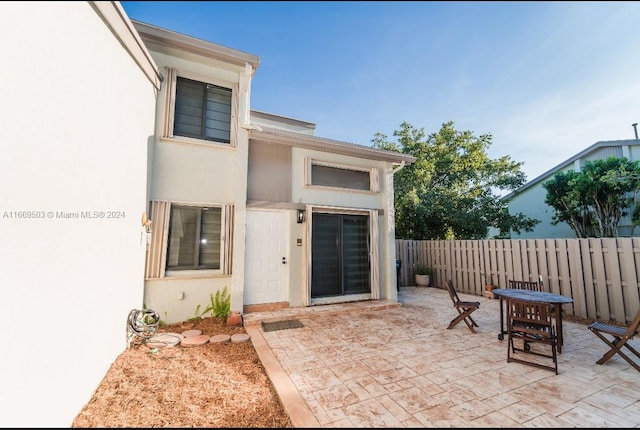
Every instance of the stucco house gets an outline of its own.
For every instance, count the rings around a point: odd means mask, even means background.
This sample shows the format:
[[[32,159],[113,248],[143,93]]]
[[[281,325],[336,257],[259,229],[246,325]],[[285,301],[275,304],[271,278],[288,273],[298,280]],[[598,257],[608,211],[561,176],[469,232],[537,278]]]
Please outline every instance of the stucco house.
[[[231,294],[231,310],[239,312],[381,298],[396,300],[393,173],[416,160],[411,156],[315,136],[315,123],[250,109],[251,81],[260,63],[257,56],[128,19],[119,2],[5,2],[0,5],[0,68],[2,105],[0,175],[0,225],[4,294],[0,304],[0,317],[4,327],[14,327],[7,353],[0,354],[0,424],[6,427],[68,427],[100,383],[112,362],[127,346],[127,318],[130,310],[154,309],[166,323],[188,319],[225,286]]]
[[[251,80],[260,62],[256,56],[140,22],[133,21],[136,28],[164,78],[156,109],[157,125],[149,167],[149,215],[152,222],[145,271],[144,305],[157,311],[165,322],[181,321],[194,315],[208,304],[212,295],[226,286],[231,295],[231,310],[243,313],[257,310],[382,298],[396,300],[393,187],[393,174],[399,169],[416,160],[412,156],[314,136],[315,124],[305,121],[250,109]]]
[[[628,139],[626,140],[599,141],[530,181],[520,188],[503,197],[510,200],[508,205],[510,214],[520,212],[527,216],[541,221],[532,232],[511,233],[511,239],[556,238],[576,238],[573,231],[566,222],[555,225],[550,224],[555,210],[545,203],[546,191],[541,184],[553,178],[556,173],[572,170],[578,172],[585,161],[590,161],[607,158],[612,156],[619,157],[624,157],[632,161],[640,159],[640,139]],[[618,226],[619,237],[630,237],[632,227],[630,216],[624,216]],[[636,228],[633,232],[633,236],[640,236],[640,229]]]

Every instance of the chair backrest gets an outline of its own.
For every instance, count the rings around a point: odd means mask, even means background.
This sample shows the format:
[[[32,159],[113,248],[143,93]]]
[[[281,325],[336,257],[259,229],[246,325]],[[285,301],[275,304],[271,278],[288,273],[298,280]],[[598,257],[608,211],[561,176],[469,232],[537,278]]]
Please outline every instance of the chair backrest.
[[[639,307],[635,316],[633,320],[628,327],[627,334],[628,338],[633,338],[640,328],[640,307]]]
[[[460,302],[460,300],[455,289],[451,280],[447,280],[445,283],[446,287],[447,290],[454,305],[455,305]]]
[[[522,289],[536,291],[544,291],[544,286],[537,281],[524,281],[508,280],[508,288],[515,289]]]
[[[555,333],[552,316],[551,305],[548,303],[524,301],[512,299],[507,299],[507,326],[509,330],[514,330],[536,336],[540,336],[544,338],[551,338]]]

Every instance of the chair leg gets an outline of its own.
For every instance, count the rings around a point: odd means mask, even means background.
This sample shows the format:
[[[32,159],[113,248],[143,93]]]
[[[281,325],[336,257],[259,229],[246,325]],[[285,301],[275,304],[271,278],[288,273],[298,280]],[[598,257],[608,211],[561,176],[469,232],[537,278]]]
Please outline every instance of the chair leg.
[[[457,325],[460,321],[464,321],[465,323],[473,333],[477,333],[476,332],[474,328],[475,322],[470,322],[469,319],[471,319],[469,311],[464,312],[458,309],[459,315],[451,321],[447,329],[450,329]]]
[[[633,367],[640,372],[640,366],[636,363],[628,356],[622,350],[623,347],[625,347],[638,357],[640,357],[640,353],[634,348],[630,345],[625,342],[621,344],[620,343],[623,339],[618,336],[614,336],[615,339],[612,342],[603,335],[596,331],[592,331],[611,348],[610,350],[603,355],[596,363],[599,364],[603,364],[610,359],[617,353],[618,354]]]
[[[477,323],[473,320],[473,319],[469,314],[468,318],[475,327],[479,327]]]
[[[478,327],[477,326],[471,317],[466,313],[464,313],[468,315],[463,319],[465,323],[473,333],[476,333],[474,326]]]

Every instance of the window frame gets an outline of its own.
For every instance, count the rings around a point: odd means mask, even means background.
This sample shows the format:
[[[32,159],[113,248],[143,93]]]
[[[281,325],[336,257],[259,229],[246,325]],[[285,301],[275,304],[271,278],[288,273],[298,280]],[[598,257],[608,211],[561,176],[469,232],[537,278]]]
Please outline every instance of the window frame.
[[[223,237],[224,227],[224,212],[221,206],[210,205],[206,206],[186,204],[177,204],[175,203],[170,205],[169,214],[169,224],[167,234],[167,241],[165,270],[168,275],[174,274],[211,272],[212,273],[221,273],[223,265],[224,245]],[[170,267],[169,262],[172,255],[171,251],[172,247],[172,225],[174,210],[183,208],[197,210],[198,216],[198,222],[195,233],[196,237],[192,237],[194,246],[198,249],[196,253],[194,249],[194,265],[188,266]],[[208,267],[200,262],[201,244],[203,237],[203,212],[208,210],[217,210],[220,214],[220,226],[219,231],[215,233],[219,242],[217,268],[213,267]]]
[[[306,163],[306,171],[305,186],[309,188],[329,190],[336,191],[355,192],[370,194],[380,193],[379,175],[379,171],[377,167],[362,167],[326,161],[319,160],[311,158],[307,158]],[[353,188],[338,186],[323,185],[313,184],[313,166],[318,166],[367,173],[369,174],[369,189]]]
[[[147,248],[145,267],[145,279],[159,279],[167,277],[182,277],[189,276],[196,277],[226,275],[232,275],[233,234],[235,205],[210,203],[204,203],[152,200],[150,204],[151,222],[150,230],[151,238]],[[182,269],[168,268],[167,263],[169,256],[169,228],[171,220],[171,208],[176,207],[214,208],[221,210],[220,229],[220,252],[219,269],[207,268],[195,269]]]
[[[239,102],[238,98],[239,92],[239,88],[238,84],[210,77],[206,77],[198,74],[179,70],[167,67],[165,77],[167,84],[165,87],[165,96],[163,122],[162,139],[169,140],[175,142],[188,143],[229,148],[235,148],[237,145],[238,110]],[[228,143],[210,139],[183,136],[174,134],[177,82],[177,77],[187,79],[207,85],[212,85],[231,90],[230,140]]]

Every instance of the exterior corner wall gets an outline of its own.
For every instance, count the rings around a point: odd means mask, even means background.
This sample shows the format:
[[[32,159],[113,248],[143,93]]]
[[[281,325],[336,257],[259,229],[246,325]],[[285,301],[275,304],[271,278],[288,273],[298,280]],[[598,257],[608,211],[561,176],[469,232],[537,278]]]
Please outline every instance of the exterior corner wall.
[[[3,262],[3,299],[0,303],[0,317],[5,326],[26,327],[27,331],[13,337],[10,352],[0,354],[2,424],[9,427],[68,427],[89,400],[115,358],[126,349],[126,324],[129,311],[142,306],[145,246],[141,218],[146,208],[147,142],[154,132],[155,87],[89,2],[7,2],[0,5],[0,45],[0,74],[7,85],[2,85],[2,132],[0,166],[0,181],[4,184],[0,193],[0,256]]]

